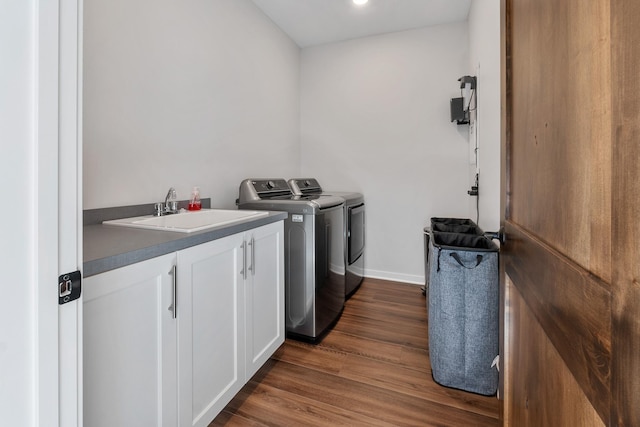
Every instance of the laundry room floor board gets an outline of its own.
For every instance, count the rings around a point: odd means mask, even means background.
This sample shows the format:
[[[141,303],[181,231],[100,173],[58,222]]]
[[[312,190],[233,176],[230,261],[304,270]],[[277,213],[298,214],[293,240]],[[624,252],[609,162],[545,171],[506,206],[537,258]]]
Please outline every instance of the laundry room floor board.
[[[218,416],[209,426],[436,426],[499,426],[499,401],[494,397],[487,397],[439,386],[433,381],[428,359],[427,318],[425,299],[418,286],[366,278],[359,290],[347,302],[340,320],[319,344],[310,344],[288,339],[264,366]]]

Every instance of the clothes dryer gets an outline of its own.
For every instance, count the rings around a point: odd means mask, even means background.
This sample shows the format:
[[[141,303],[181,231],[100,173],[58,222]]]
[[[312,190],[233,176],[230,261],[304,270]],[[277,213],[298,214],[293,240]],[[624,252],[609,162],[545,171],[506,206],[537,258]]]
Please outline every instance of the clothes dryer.
[[[294,194],[301,196],[305,195],[332,196],[336,196],[345,200],[344,217],[344,222],[345,228],[344,232],[345,260],[346,270],[345,281],[345,296],[347,299],[354,294],[362,282],[364,277],[365,220],[365,203],[363,194],[356,192],[328,191],[323,190],[316,178],[295,178],[289,180],[288,183]]]

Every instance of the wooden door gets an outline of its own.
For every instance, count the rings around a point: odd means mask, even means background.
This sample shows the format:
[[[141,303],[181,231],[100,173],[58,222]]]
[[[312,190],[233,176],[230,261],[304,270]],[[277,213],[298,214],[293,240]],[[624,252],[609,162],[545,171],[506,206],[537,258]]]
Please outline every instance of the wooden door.
[[[521,426],[556,425],[640,425],[640,191],[640,26],[640,2],[633,0],[560,1],[554,0],[503,0],[503,116],[502,203],[507,241],[502,250],[502,295],[505,309],[502,335],[504,416],[505,425]]]

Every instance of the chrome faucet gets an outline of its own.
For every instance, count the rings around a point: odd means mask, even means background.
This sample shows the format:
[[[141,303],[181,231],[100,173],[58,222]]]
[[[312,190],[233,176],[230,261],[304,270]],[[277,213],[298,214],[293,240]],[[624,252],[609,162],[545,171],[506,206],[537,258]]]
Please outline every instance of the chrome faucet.
[[[178,213],[177,204],[177,197],[175,188],[171,187],[168,191],[164,203],[157,203],[156,202],[154,216],[160,216]]]
[[[165,199],[165,214],[172,214],[177,212],[177,202],[176,197],[177,199],[176,191],[174,187],[171,187],[168,191],[166,196]]]

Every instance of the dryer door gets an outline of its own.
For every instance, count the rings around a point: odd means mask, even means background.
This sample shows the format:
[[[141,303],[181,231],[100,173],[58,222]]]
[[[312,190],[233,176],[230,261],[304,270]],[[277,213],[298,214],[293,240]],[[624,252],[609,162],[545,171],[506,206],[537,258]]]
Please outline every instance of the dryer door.
[[[365,243],[365,203],[348,208],[348,226],[347,230],[348,246],[348,265],[353,263],[363,254]]]

